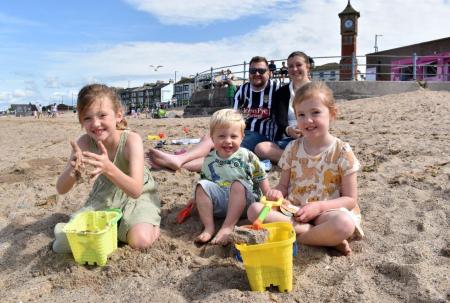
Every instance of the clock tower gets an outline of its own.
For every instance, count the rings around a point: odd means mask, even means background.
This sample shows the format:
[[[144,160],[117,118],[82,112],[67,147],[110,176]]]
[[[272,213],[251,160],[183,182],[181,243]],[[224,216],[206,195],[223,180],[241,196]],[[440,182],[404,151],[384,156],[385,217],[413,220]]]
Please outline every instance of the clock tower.
[[[353,8],[350,3],[350,0],[348,0],[348,3],[345,9],[340,13],[338,15],[340,19],[341,48],[340,73],[340,81],[346,81],[356,79],[356,42],[358,26],[358,18],[360,17],[360,13]],[[355,55],[355,66],[352,70],[352,60]]]

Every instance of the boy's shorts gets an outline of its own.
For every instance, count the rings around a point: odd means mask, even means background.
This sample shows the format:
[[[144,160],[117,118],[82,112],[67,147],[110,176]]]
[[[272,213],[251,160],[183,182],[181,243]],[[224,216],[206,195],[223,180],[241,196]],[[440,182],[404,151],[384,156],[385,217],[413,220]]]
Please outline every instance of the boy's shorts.
[[[217,184],[211,181],[207,180],[201,180],[196,184],[201,186],[212,202],[213,206],[213,213],[214,217],[225,218],[227,213],[229,200],[230,190],[231,186],[229,187],[221,187]],[[250,191],[246,187],[246,205],[244,210],[241,215],[245,217],[247,209],[251,203],[255,202],[257,197],[254,193]],[[238,180],[234,182],[239,182]]]

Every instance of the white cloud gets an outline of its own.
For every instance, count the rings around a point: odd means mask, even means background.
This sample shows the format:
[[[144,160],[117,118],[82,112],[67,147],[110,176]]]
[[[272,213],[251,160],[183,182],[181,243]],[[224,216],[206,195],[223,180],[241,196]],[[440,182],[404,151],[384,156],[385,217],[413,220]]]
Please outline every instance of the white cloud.
[[[159,79],[167,80],[173,78],[175,70],[186,75],[209,69],[212,66],[216,67],[247,62],[254,54],[276,59],[286,58],[291,51],[301,50],[314,57],[321,56],[334,56],[334,58],[319,60],[319,64],[327,62],[338,62],[340,54],[339,13],[344,9],[346,4],[336,0],[306,0],[299,3],[299,6],[283,19],[277,15],[277,19],[245,35],[218,40],[193,43],[159,42],[132,42],[120,44],[87,54],[58,54],[64,58],[68,58],[69,66],[63,64],[58,67],[59,71],[70,70],[98,79],[115,78],[114,85],[128,86],[126,82],[135,75],[141,83]],[[450,20],[450,5],[438,0],[430,0],[426,3],[415,1],[385,0],[387,1],[352,1],[353,7],[360,12],[358,43],[358,55],[364,55],[373,51],[374,34],[383,34],[379,42],[380,50],[397,47],[444,37],[447,33],[440,20]],[[156,73],[148,66],[151,64],[165,66]],[[185,7],[198,7],[201,3],[195,1],[192,5],[181,5]],[[146,1],[147,5],[157,5],[156,2]],[[170,1],[171,6],[179,2]],[[424,20],[428,22],[416,22],[416,20]],[[234,11],[242,11],[235,7]]]
[[[255,15],[263,13],[270,13],[271,10],[279,9],[281,5],[289,3],[291,1],[283,0],[269,0],[265,1],[255,0],[238,0],[216,1],[192,0],[188,1],[182,0],[125,0],[131,5],[135,7],[139,10],[147,12],[155,16],[162,24],[175,24],[179,25],[194,24],[206,24],[215,21],[232,20],[236,20],[242,17],[250,15]]]
[[[280,15],[273,3],[285,3],[284,1],[262,2],[262,9],[271,8],[274,20],[244,35],[212,41],[203,41],[192,43],[145,41],[126,42],[113,45],[89,46],[89,52],[47,52],[45,69],[38,72],[45,79],[52,79],[59,83],[59,90],[67,92],[64,98],[87,83],[100,82],[123,87],[141,85],[145,82],[174,78],[174,72],[177,71],[177,78],[216,67],[241,63],[250,59],[253,55],[262,55],[272,59],[286,58],[292,51],[301,50],[314,57],[323,56],[335,56],[321,60],[316,60],[317,64],[339,61],[340,49],[339,19],[337,14],[345,8],[347,1],[337,0],[304,0],[296,3],[297,8],[291,8],[291,14]],[[373,51],[375,33],[384,35],[378,41],[379,51],[441,38],[449,37],[448,26],[443,26],[446,20],[450,20],[450,2],[441,0],[412,1],[388,0],[370,1],[352,0],[352,6],[360,12],[357,55],[364,55]],[[147,9],[154,9],[154,14],[163,18],[163,9],[169,10],[169,5],[182,7],[189,13],[200,11],[213,21],[221,16],[220,9],[216,9],[216,5],[225,10],[221,4],[199,1],[182,2],[172,1],[147,1],[127,0],[135,5],[147,5]],[[253,1],[239,1],[239,4],[226,2],[236,14],[253,13],[262,11],[243,9],[241,5],[253,5]],[[12,100],[14,93],[0,93],[0,99]],[[148,66],[151,64],[165,66],[156,72]],[[176,11],[166,18],[181,18]],[[234,15],[224,10],[223,15]],[[200,5],[210,5],[209,10]],[[45,83],[43,79],[36,83]],[[11,87],[20,87],[14,83]],[[87,49],[82,47],[72,49]],[[359,63],[365,63],[362,58]]]

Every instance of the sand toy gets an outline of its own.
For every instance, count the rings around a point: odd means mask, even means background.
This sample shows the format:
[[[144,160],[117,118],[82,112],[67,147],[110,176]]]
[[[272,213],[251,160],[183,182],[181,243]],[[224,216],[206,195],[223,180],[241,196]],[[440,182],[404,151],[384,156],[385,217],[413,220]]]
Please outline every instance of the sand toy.
[[[85,211],[78,214],[70,221],[66,225],[63,230],[66,233],[75,261],[80,264],[86,264],[103,266],[106,264],[108,255],[116,249],[118,241],[117,236],[117,223],[122,215],[120,209],[110,209],[105,211]]]
[[[293,266],[293,245],[296,239],[296,235],[291,223],[287,222],[276,222],[274,223],[262,224],[262,228],[268,231],[269,236],[267,242],[260,244],[235,244],[236,249],[239,251],[243,261],[250,287],[254,291],[263,291],[268,287],[273,286],[277,286],[280,292],[288,292],[292,290]]]

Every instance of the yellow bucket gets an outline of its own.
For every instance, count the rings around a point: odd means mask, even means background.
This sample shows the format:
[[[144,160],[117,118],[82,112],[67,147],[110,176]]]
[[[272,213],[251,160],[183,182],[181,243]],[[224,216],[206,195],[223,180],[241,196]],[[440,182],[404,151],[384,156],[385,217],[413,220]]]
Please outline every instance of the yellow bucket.
[[[68,239],[75,261],[80,264],[86,264],[103,266],[106,264],[108,255],[117,249],[117,221],[121,218],[122,214],[119,209],[112,209],[104,211],[87,211],[79,213],[70,221],[66,225],[63,229]]]
[[[254,291],[265,291],[266,287],[277,286],[280,292],[288,292],[292,290],[293,269],[293,244],[296,238],[295,232],[292,226],[289,222],[277,222],[264,224],[261,226],[269,231],[269,238],[267,243],[250,245],[244,244],[237,244],[235,245],[241,254],[251,289]]]

